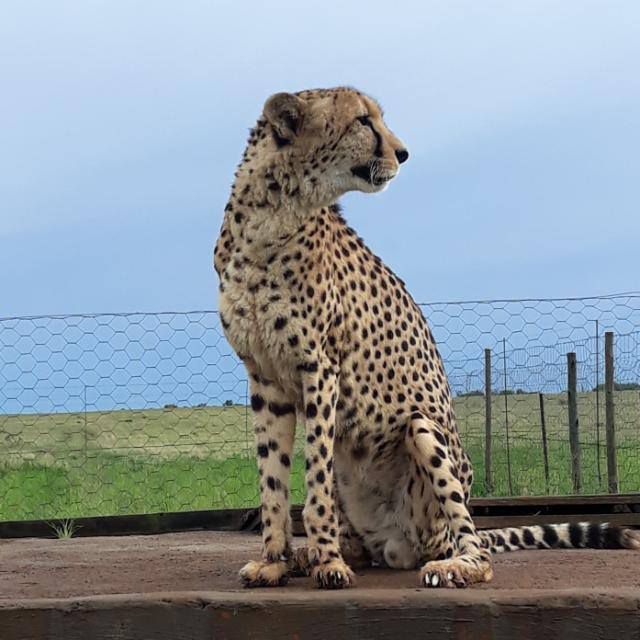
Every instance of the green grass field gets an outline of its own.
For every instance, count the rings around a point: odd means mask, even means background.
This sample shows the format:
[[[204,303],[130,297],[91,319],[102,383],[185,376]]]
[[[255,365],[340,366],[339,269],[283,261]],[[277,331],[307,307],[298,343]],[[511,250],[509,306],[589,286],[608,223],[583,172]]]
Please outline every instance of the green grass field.
[[[251,417],[244,406],[34,415],[0,416],[0,520],[45,519],[250,506],[258,502]],[[548,487],[545,481],[538,395],[507,395],[508,408],[505,412],[504,395],[493,399],[492,445],[493,451],[493,495],[572,494],[565,394],[545,395],[545,404],[550,474]],[[616,392],[616,414],[620,491],[640,491],[640,395],[637,390]],[[579,396],[584,494],[606,491],[606,463],[604,426],[600,434],[600,479],[597,470],[595,393],[586,393]],[[474,495],[484,495],[484,400],[481,396],[456,398],[456,411],[464,445],[473,460],[475,471]],[[299,429],[293,471],[293,501],[301,502],[304,498],[301,448],[302,433]],[[509,426],[509,457],[507,453],[507,414]],[[604,397],[599,418],[604,424]]]

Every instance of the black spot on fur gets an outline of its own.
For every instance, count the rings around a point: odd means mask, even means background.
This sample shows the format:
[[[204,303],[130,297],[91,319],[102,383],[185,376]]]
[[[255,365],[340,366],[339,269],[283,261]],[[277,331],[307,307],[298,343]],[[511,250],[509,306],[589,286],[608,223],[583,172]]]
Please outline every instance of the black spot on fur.
[[[443,447],[446,446],[446,442],[444,436],[438,429],[434,429],[434,435],[438,441]]]
[[[268,406],[270,412],[274,414],[275,416],[280,417],[288,414],[295,413],[295,409],[294,405],[287,403],[282,403],[270,402]]]
[[[364,459],[368,453],[368,449],[363,445],[361,444],[353,448],[352,453],[352,457],[357,461]]]

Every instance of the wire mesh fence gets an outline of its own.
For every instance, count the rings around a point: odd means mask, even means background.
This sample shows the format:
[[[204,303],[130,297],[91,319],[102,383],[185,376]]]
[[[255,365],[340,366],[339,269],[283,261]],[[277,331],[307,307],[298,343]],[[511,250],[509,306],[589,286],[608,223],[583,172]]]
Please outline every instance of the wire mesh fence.
[[[259,500],[246,372],[224,339],[216,311],[181,313],[146,313],[0,318],[0,520],[45,519],[251,506]],[[613,395],[617,491],[640,491],[640,293],[594,298],[421,304],[437,339],[454,394],[457,419],[463,441],[475,464],[475,495],[566,494],[576,492],[574,454],[569,435],[568,353],[576,353],[576,416],[580,461],[578,490],[584,493],[605,492],[610,489],[607,405],[604,332],[614,332],[615,389]],[[299,428],[292,478],[294,500],[303,500],[302,432]]]

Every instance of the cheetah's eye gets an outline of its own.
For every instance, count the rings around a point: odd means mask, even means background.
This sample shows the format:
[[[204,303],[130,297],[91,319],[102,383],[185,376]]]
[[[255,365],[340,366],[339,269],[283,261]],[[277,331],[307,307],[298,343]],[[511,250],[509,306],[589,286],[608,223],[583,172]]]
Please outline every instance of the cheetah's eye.
[[[369,124],[369,116],[367,115],[365,116],[361,116],[357,117],[357,121],[366,126],[367,125]]]

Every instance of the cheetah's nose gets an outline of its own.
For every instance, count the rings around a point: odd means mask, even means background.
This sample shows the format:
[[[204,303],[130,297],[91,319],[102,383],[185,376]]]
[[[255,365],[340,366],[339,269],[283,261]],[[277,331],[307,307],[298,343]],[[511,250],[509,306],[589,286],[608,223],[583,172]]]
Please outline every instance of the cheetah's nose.
[[[409,152],[405,149],[399,149],[401,150],[396,150],[395,153],[397,159],[400,164],[404,163],[408,158],[409,156]]]

